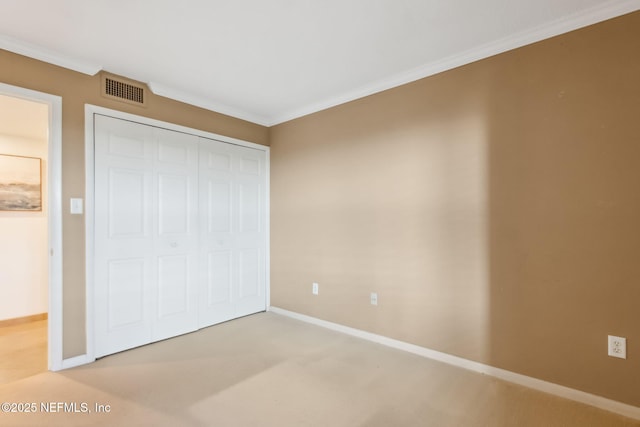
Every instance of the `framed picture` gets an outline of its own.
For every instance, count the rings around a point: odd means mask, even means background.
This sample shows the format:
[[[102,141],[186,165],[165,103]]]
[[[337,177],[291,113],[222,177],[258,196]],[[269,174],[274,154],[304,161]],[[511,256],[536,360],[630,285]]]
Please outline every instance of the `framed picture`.
[[[41,159],[39,158],[9,155],[4,155],[0,154],[0,211],[42,211],[41,184]]]

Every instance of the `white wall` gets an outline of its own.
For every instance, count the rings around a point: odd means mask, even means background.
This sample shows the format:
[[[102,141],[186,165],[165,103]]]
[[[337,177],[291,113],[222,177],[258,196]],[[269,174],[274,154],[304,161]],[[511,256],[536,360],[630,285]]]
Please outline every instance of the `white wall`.
[[[47,145],[46,139],[36,139],[13,136],[0,133],[0,153],[36,157],[42,158],[43,198],[43,212],[16,212],[0,211],[0,320],[9,319],[48,312],[48,263],[47,248],[48,244],[47,219]]]

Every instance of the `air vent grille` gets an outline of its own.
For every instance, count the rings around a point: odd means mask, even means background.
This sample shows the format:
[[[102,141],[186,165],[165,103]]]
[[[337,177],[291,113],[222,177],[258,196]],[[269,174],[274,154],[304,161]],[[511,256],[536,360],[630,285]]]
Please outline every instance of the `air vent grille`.
[[[137,105],[144,106],[146,105],[146,98],[145,88],[141,85],[137,85],[120,79],[116,79],[109,76],[103,76],[102,93],[105,97],[118,100]]]

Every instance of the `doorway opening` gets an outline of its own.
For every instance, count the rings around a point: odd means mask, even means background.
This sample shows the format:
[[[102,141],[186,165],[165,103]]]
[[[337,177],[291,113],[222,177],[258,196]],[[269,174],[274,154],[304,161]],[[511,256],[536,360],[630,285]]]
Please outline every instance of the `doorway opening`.
[[[62,368],[62,296],[61,205],[60,201],[61,185],[61,101],[60,97],[0,83],[0,361],[0,383],[12,382],[47,370],[58,370]]]

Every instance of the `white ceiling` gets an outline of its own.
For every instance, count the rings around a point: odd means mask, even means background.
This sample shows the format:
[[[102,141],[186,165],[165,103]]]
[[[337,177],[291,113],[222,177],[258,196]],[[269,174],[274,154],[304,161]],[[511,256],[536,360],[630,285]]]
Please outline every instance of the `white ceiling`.
[[[0,47],[90,74],[103,70],[148,83],[154,93],[262,124],[272,125],[417,79],[479,59],[632,11],[640,10],[640,0],[238,0],[1,0],[0,5]]]

